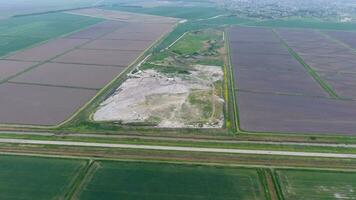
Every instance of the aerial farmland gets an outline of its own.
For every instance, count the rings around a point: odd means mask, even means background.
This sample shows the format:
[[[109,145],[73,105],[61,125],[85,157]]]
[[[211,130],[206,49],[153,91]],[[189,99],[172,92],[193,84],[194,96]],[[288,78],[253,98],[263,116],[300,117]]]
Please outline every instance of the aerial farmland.
[[[1,124],[48,125],[57,125],[64,121],[98,93],[97,92],[117,76],[128,66],[138,58],[143,51],[162,36],[171,30],[176,21],[170,18],[162,18],[157,22],[156,16],[151,20],[145,16],[133,15],[128,16],[124,13],[116,11],[107,13],[104,11],[92,9],[82,11],[77,13],[73,12],[67,15],[81,16],[85,14],[96,18],[98,14],[103,19],[107,16],[115,20],[105,20],[89,27],[26,49],[6,55],[1,60],[5,66],[9,64],[14,65],[15,69],[4,69],[6,73],[2,78],[5,82],[0,88],[2,94],[6,93],[8,98],[14,100],[1,99],[3,108],[7,112],[3,112],[0,118]],[[123,39],[121,35],[130,35],[134,33],[136,38]],[[150,35],[146,38],[147,27],[156,27],[148,33]],[[40,108],[36,106],[42,106],[41,112],[32,113]],[[125,19],[116,22],[115,18]],[[10,106],[14,102],[17,106]],[[63,106],[58,102],[64,102]],[[17,117],[16,113],[22,115]],[[145,40],[135,40],[144,38]]]
[[[329,37],[324,33],[313,30],[277,29],[246,27],[230,28],[230,46],[235,76],[235,82],[241,129],[245,131],[260,132],[312,133],[327,134],[333,133],[350,134],[355,134],[356,105],[353,99],[353,74],[354,67],[352,63],[356,56],[355,52],[352,48],[342,44]]]
[[[95,200],[99,199],[160,200],[351,200],[356,198],[356,26],[355,4],[350,0],[298,0],[293,1],[253,0],[76,0],[32,0],[28,2],[16,0],[0,2],[0,200]]]

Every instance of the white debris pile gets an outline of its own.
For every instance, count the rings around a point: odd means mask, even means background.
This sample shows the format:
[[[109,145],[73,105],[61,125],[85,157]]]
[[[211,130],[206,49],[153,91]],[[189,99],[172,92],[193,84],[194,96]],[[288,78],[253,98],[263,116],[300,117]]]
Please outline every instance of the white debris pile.
[[[179,118],[183,105],[186,105],[190,93],[194,90],[203,90],[212,91],[212,82],[222,79],[223,75],[221,67],[211,66],[202,66],[198,65],[188,76],[176,76],[172,78],[165,75],[154,70],[150,70],[140,71],[131,76],[117,89],[115,93],[103,102],[93,116],[94,121],[119,121],[124,123],[137,122],[146,122],[153,118],[160,119],[157,123],[159,127],[191,127],[184,123],[188,120]],[[219,127],[223,124],[219,122]],[[223,121],[223,115],[221,120]]]

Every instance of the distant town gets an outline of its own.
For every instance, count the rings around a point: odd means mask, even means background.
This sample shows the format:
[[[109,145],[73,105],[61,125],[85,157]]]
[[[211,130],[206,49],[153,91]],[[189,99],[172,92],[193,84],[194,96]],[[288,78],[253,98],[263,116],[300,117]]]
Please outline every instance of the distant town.
[[[274,19],[292,17],[314,17],[321,18],[325,20],[333,21],[346,22],[352,22],[356,21],[356,2],[351,0],[331,1],[333,0],[308,0],[294,1],[288,0],[284,1],[278,0],[216,0],[216,2],[226,9],[231,10],[239,14],[251,17],[265,19]]]

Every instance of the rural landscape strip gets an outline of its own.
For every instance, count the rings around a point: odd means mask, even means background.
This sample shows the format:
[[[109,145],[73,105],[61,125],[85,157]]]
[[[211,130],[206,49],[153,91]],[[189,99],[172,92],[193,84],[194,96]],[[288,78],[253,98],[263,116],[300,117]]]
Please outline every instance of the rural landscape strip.
[[[163,136],[154,136],[132,135],[114,135],[96,134],[74,133],[59,134],[54,132],[34,132],[12,131],[0,131],[0,137],[7,138],[11,138],[11,136],[28,137],[44,136],[45,137],[65,137],[69,138],[71,137],[86,138],[109,139],[122,139],[145,140],[161,141],[184,142],[192,142],[211,143],[234,144],[257,144],[280,145],[300,146],[323,147],[348,148],[356,148],[356,144],[352,143],[338,142],[340,143],[332,142],[334,143],[328,142],[302,142],[284,141],[262,140],[242,139],[237,140],[235,139],[229,139],[223,138],[219,139],[187,137]]]
[[[25,144],[55,145],[64,146],[70,146],[93,147],[113,148],[134,149],[156,150],[171,151],[175,151],[196,152],[219,153],[244,154],[270,155],[291,156],[312,157],[335,158],[356,158],[356,154],[349,154],[327,153],[300,152],[275,151],[261,150],[253,150],[235,149],[213,148],[188,147],[168,146],[145,145],[123,144],[96,143],[84,142],[55,141],[32,140],[18,139],[0,139],[0,143]]]

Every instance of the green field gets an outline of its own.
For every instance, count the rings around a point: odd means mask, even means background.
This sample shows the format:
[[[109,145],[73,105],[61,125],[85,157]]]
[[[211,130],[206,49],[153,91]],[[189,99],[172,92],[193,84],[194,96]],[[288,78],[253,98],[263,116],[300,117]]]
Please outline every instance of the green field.
[[[100,167],[93,176],[91,180],[83,189],[79,199],[87,200],[94,199],[92,200],[103,199],[108,200],[112,199],[139,200],[157,200],[166,199],[173,200],[178,199],[193,200],[227,200],[231,199],[246,200],[251,200],[264,199],[263,188],[259,181],[259,177],[256,170],[252,169],[233,168],[198,166],[167,164],[153,164],[134,162],[130,163],[118,162],[100,162]]]
[[[67,14],[63,13],[54,13],[50,14],[36,15],[31,16],[10,18],[5,20],[0,20],[0,57],[8,53],[26,48],[39,42],[42,42],[86,27],[102,21],[101,19],[94,18],[76,15]]]
[[[192,35],[191,33],[188,33],[177,43],[171,47],[171,50],[176,53],[181,55],[188,54],[192,54],[199,51],[203,47],[205,39],[203,37],[199,36]]]
[[[355,199],[356,195],[356,173],[339,172],[304,170],[277,170],[276,174],[280,183],[279,184],[281,188],[285,200],[324,200],[347,199]]]
[[[313,29],[338,30],[356,30],[356,24],[354,23],[345,23],[335,22],[323,21],[316,19],[293,18],[292,18],[290,19],[280,19],[270,20],[260,21],[249,23],[247,25],[254,26],[276,27],[293,28],[309,28]]]
[[[85,161],[81,161],[68,159],[54,159],[34,157],[16,156],[0,156],[0,199],[5,200],[9,199],[14,200],[31,200],[35,199],[38,200],[61,199],[66,193],[70,186],[71,181],[76,174],[85,163]]]
[[[201,34],[198,34],[190,32],[188,33],[170,48],[173,52],[182,55],[189,55],[198,53],[203,50],[204,50],[204,46],[206,42],[206,41],[215,40],[221,40],[221,38],[217,38],[222,35],[217,35],[213,34],[205,33],[201,31]]]

